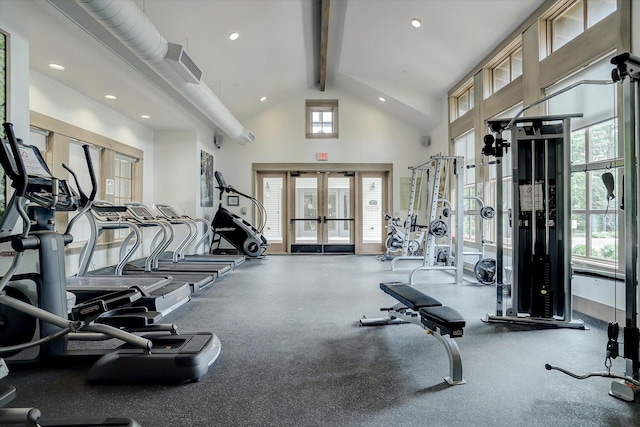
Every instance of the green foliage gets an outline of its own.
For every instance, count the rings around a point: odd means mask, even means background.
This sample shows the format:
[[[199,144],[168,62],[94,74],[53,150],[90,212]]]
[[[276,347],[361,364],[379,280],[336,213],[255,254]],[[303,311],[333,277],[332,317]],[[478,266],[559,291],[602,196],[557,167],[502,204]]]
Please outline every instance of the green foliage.
[[[578,245],[575,245],[572,249],[572,254],[579,255],[586,255],[586,245],[582,244]]]

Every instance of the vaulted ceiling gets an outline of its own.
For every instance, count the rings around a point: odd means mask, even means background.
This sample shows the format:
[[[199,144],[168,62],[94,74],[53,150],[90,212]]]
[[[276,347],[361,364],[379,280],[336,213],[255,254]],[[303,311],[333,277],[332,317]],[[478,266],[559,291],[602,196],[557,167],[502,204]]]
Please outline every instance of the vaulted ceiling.
[[[544,1],[539,0],[333,0],[328,3],[326,58],[321,53],[322,0],[134,0],[165,40],[182,45],[202,72],[202,80],[240,122],[300,91],[317,90],[319,99],[323,97],[320,87],[322,59],[326,59],[326,87],[342,90],[373,104],[427,132],[443,120],[442,102],[448,90],[463,77]],[[183,128],[186,114],[192,114],[213,128],[213,122],[160,78],[150,73],[73,0],[37,0],[32,6],[29,27],[31,68],[154,129]],[[63,72],[50,70],[48,63],[59,63],[67,68]],[[422,25],[419,29],[410,25],[411,18],[420,18]],[[103,98],[107,92],[119,96],[114,102]],[[240,35],[234,42],[228,38],[234,31]],[[150,115],[150,119],[140,119],[141,114]]]

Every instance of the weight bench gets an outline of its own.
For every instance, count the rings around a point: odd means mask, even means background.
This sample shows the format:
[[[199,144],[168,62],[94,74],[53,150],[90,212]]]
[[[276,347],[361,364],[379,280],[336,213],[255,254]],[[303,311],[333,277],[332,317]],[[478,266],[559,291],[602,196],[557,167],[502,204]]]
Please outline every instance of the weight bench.
[[[380,309],[389,313],[389,317],[370,319],[363,317],[360,321],[360,326],[374,326],[404,323],[414,323],[424,328],[428,334],[432,335],[444,345],[449,358],[450,375],[444,380],[451,385],[464,384],[461,355],[459,348],[454,338],[463,337],[463,330],[466,323],[460,314],[453,308],[444,305],[434,298],[421,292],[408,284],[397,282],[380,283],[380,288],[385,292],[400,302],[389,308]]]

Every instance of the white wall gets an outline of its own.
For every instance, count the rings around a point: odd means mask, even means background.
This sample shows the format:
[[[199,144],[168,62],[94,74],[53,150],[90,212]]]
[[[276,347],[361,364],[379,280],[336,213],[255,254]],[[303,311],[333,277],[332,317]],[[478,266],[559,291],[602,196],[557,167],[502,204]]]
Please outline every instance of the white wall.
[[[253,163],[316,163],[315,154],[319,152],[327,152],[329,163],[394,163],[394,210],[399,210],[399,177],[410,176],[407,167],[427,158],[427,149],[421,145],[421,133],[418,129],[372,105],[336,89],[329,88],[324,92],[312,89],[297,94],[277,104],[246,120],[243,124],[257,134],[254,144],[242,146],[228,141],[217,152],[216,166],[224,175],[227,183],[246,193],[254,193],[251,170]],[[339,99],[339,139],[305,139],[305,99]],[[241,206],[251,207],[241,201]]]

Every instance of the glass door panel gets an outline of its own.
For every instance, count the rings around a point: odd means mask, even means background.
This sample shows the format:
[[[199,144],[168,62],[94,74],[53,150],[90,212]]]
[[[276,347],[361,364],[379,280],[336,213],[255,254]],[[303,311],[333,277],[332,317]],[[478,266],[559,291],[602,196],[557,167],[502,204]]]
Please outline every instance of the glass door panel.
[[[288,229],[284,226],[285,222],[286,190],[285,192],[286,177],[286,173],[264,172],[258,172],[258,179],[259,199],[265,208],[266,214],[266,221],[262,233],[269,243],[268,253],[287,253],[286,241]]]
[[[293,176],[293,201],[294,211],[291,219],[291,223],[293,227],[293,239],[291,247],[291,252],[318,253],[322,252],[321,243],[321,227],[319,205],[319,184],[317,175],[309,176]]]
[[[384,242],[386,235],[386,223],[384,219],[384,215],[387,210],[387,175],[384,173],[360,173],[358,176],[358,199],[356,216],[358,219],[359,226],[357,232],[357,253],[364,254],[379,254],[385,252]]]
[[[354,177],[343,174],[327,174],[325,213],[323,220],[326,230],[323,242],[325,245],[324,252],[354,253],[353,236],[353,208],[352,203],[353,183]]]
[[[299,173],[299,176],[292,176],[292,215],[290,220],[292,235],[290,249],[292,253],[354,253],[353,234],[353,177],[342,173],[319,173]]]

